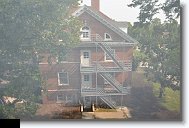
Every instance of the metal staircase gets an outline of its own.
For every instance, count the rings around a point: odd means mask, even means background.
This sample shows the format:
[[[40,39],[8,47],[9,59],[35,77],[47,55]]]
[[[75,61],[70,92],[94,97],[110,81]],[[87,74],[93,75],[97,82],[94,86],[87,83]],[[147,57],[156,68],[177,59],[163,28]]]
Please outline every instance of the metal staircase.
[[[103,99],[101,100],[104,101],[109,107],[113,108],[116,108],[116,102],[112,101],[111,98],[112,97],[103,96],[99,98]]]
[[[107,72],[99,72],[99,73],[104,79],[108,81],[108,83],[114,87],[117,91],[117,92],[121,92],[122,93],[127,92],[127,90],[125,90],[121,84],[109,73]],[[99,64],[97,64],[98,70],[103,70],[104,67]]]
[[[97,34],[93,34],[95,35],[91,35],[91,41],[96,42],[97,46],[99,46],[113,61],[117,66],[110,67],[106,67],[102,66],[99,62],[95,62],[94,65],[91,65],[87,67],[80,66],[80,72],[89,73],[93,73],[97,72],[101,76],[111,85],[110,90],[108,90],[104,88],[82,88],[81,91],[82,96],[96,96],[98,97],[111,108],[116,108],[116,102],[111,99],[111,96],[126,95],[130,93],[130,87],[123,87],[123,85],[116,80],[109,72],[120,72],[131,71],[132,69],[132,62],[129,60],[123,62],[115,53],[115,51],[111,48],[111,44],[108,44],[108,42],[103,42],[102,38]]]
[[[111,58],[118,67],[124,70],[127,69],[126,64],[125,66],[124,62],[120,61],[120,60],[116,54],[115,54],[113,49],[105,42],[101,43],[100,41],[98,44],[102,49],[102,50],[110,56],[108,57],[112,57]]]
[[[100,73],[100,74],[104,79],[108,81],[108,83],[114,87],[117,91],[118,92],[122,92],[122,86],[111,74],[103,72],[104,73]]]

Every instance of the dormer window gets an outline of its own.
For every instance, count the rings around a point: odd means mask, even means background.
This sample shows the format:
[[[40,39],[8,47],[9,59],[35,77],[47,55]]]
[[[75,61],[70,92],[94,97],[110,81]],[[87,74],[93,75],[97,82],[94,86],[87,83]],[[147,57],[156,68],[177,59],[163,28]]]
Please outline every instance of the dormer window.
[[[104,34],[104,39],[105,41],[112,40],[111,36],[107,33]]]
[[[81,40],[90,40],[90,31],[89,27],[85,26],[81,29]]]

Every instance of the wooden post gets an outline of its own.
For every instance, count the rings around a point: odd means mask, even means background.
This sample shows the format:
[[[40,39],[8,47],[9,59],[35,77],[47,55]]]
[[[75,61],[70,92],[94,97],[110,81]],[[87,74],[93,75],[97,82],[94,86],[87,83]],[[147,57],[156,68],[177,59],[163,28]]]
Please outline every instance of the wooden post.
[[[95,111],[94,102],[92,105],[92,112],[94,112]]]
[[[80,107],[80,111],[83,112],[83,103]]]

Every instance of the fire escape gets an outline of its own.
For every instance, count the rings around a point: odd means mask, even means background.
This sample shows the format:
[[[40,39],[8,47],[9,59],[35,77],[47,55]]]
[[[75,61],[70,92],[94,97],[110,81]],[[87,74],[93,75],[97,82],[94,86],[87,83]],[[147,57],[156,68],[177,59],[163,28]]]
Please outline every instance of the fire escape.
[[[98,85],[96,85],[96,88],[81,88],[81,93],[82,97],[87,96],[94,96],[98,97],[111,108],[115,108],[117,107],[116,102],[111,99],[111,96],[116,96],[120,95],[120,96],[129,94],[130,92],[130,88],[132,87],[128,86],[124,87],[121,83],[116,80],[110,73],[111,72],[123,72],[132,71],[132,64],[131,60],[122,60],[115,54],[113,49],[110,47],[112,47],[110,43],[108,42],[103,42],[100,37],[100,36],[96,34],[91,36],[92,42],[96,44],[96,47],[98,47],[102,49],[112,60],[115,64],[116,66],[111,67],[103,66],[100,63],[96,62],[92,64],[92,65],[88,67],[84,67],[80,66],[80,72],[91,73],[96,73],[99,75],[111,85],[112,89],[110,90],[106,90],[106,89],[102,87],[98,87]]]

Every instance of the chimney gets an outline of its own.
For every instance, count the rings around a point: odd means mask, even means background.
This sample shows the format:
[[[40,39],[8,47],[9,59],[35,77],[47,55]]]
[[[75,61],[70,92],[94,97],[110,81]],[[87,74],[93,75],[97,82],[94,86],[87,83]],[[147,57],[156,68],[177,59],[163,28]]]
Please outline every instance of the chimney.
[[[99,11],[100,11],[100,4],[99,0],[91,0],[91,7],[96,10]]]

